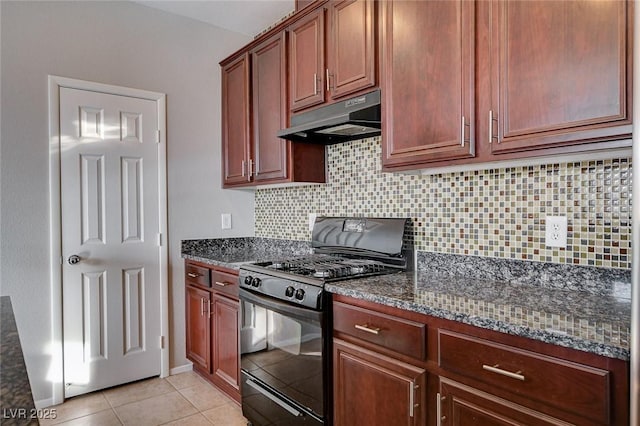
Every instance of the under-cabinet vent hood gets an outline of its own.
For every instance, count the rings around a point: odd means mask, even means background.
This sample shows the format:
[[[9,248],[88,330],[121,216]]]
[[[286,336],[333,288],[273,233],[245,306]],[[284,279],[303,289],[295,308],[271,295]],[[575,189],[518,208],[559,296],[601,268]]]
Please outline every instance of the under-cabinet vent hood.
[[[277,136],[281,138],[298,142],[304,142],[324,144],[334,144],[379,135],[381,131],[380,90],[372,92],[302,113],[291,116],[291,127],[278,131]]]

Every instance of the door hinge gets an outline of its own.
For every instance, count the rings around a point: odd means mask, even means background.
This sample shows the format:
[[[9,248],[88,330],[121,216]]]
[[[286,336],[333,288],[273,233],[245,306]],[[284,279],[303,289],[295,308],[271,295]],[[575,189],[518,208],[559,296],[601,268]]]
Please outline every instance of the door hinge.
[[[158,129],[156,134],[157,138],[156,142],[159,143],[161,143],[161,130]]]
[[[160,349],[164,349],[164,336],[158,336],[160,337],[159,342],[160,340]]]
[[[160,248],[162,245],[162,233],[158,233],[157,236],[157,244]]]

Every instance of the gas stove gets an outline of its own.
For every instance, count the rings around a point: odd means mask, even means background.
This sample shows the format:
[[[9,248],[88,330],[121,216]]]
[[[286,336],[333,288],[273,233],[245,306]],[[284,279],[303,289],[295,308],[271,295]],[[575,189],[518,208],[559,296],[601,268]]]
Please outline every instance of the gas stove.
[[[318,217],[313,228],[312,246],[315,253],[305,256],[275,260],[244,265],[240,269],[240,287],[250,291],[312,309],[321,310],[324,304],[323,297],[324,283],[392,273],[406,270],[411,257],[405,234],[408,219],[377,218],[334,218]]]
[[[408,219],[332,218],[320,217],[315,220],[312,235],[314,254],[242,265],[239,274],[241,313],[241,342],[242,410],[245,417],[255,426],[277,424],[319,426],[331,424],[331,388],[330,307],[324,289],[326,283],[408,270],[411,264],[412,254]]]

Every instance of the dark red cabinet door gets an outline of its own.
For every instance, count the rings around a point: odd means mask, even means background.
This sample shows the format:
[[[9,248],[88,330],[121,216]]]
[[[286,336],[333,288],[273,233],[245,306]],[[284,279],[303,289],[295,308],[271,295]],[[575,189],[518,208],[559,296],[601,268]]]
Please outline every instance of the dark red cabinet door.
[[[473,156],[475,152],[474,130],[475,126],[475,67],[474,63],[475,37],[475,3],[470,1],[388,1],[381,4],[381,61],[383,165],[386,169],[391,168]]]
[[[325,77],[329,81],[326,85],[331,99],[337,99],[376,85],[376,50],[374,24],[376,2],[372,0],[343,0],[329,3],[330,37],[330,42],[327,54],[328,67]]]
[[[290,91],[290,111],[296,111],[323,103],[325,99],[324,83],[325,79],[325,61],[324,57],[325,47],[325,10],[321,8],[289,27],[289,69]]]
[[[240,369],[239,358],[239,302],[217,294],[213,292],[212,297],[212,327],[214,338],[214,344],[212,349],[213,355],[213,363],[212,374],[239,392]]]
[[[492,125],[491,152],[503,153],[578,144],[617,138],[631,133],[629,62],[627,40],[627,23],[630,6],[627,1],[492,1],[491,16],[495,17],[491,38],[492,83],[491,104]]]
[[[426,390],[427,372],[423,369],[334,338],[333,344],[334,376],[334,425],[339,426],[364,425],[424,425],[426,413]]]
[[[275,135],[279,130],[287,127],[288,108],[287,101],[286,66],[286,33],[282,32],[254,49],[251,54],[252,76],[253,139],[254,147],[255,169],[254,182],[278,180],[288,179],[288,151],[290,142],[279,138]]]
[[[251,157],[250,146],[250,121],[249,54],[246,53],[222,68],[222,145],[223,167],[223,186],[245,183],[250,180],[249,161]]]
[[[187,358],[203,371],[210,372],[211,361],[210,352],[211,333],[210,328],[209,314],[210,292],[187,285],[186,290],[186,349]]]

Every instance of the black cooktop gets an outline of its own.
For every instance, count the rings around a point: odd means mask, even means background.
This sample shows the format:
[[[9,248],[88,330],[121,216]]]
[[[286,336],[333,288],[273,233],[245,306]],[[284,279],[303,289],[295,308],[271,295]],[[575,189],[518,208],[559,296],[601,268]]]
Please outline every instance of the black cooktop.
[[[313,278],[324,281],[331,281],[356,278],[399,271],[398,269],[390,267],[379,261],[370,259],[361,259],[322,254],[316,254],[307,256],[277,261],[257,263],[254,265],[265,269],[265,272],[270,271],[275,271],[296,276]]]

